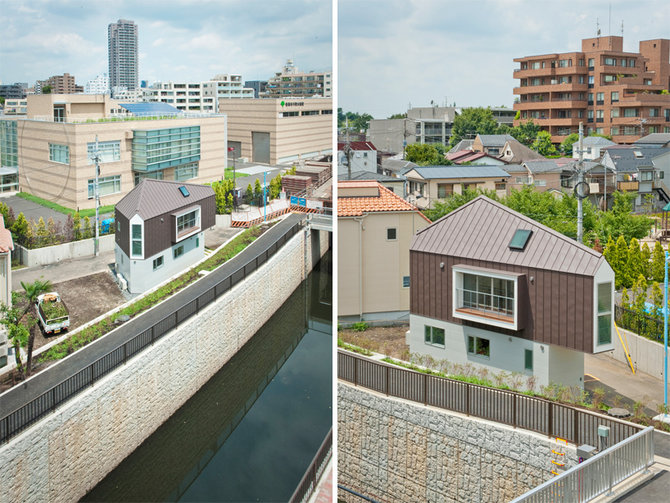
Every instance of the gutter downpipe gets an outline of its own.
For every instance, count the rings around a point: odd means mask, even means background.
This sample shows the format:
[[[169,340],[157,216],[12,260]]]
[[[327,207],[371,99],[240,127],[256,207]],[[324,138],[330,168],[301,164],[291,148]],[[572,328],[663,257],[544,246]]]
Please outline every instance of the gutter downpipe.
[[[362,233],[364,229],[363,223],[364,215],[360,217],[354,217],[354,220],[359,223],[359,282],[359,316],[361,322],[363,318],[363,268],[362,237]]]

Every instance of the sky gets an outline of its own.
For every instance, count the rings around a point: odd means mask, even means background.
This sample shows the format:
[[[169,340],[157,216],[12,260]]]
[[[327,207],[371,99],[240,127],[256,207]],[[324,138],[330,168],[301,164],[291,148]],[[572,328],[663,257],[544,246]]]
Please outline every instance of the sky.
[[[371,114],[375,118],[386,118],[392,114],[406,112],[409,106],[452,105],[465,106],[513,106],[513,89],[520,81],[513,79],[514,58],[551,53],[581,51],[581,39],[596,37],[598,22],[603,36],[612,35],[620,36],[622,19],[624,24],[624,51],[638,52],[640,39],[670,38],[670,2],[666,0],[593,0],[589,2],[556,0],[370,0],[339,0],[338,15],[339,107],[346,111]]]
[[[82,85],[99,74],[108,72],[107,36],[108,25],[122,19],[133,20],[138,27],[139,59],[139,79],[151,82],[168,80],[195,82],[208,80],[217,74],[241,74],[244,80],[266,80],[281,69],[290,57],[301,71],[323,71],[332,69],[332,6],[330,0],[86,0],[0,0],[0,79],[2,83],[26,82],[31,86],[37,81],[68,72],[75,76],[77,84]]]

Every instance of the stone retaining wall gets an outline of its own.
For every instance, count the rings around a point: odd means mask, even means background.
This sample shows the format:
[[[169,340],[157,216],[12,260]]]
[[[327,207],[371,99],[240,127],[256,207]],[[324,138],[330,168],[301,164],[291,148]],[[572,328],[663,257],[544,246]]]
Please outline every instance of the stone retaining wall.
[[[343,383],[338,383],[338,483],[378,501],[465,502],[492,502],[509,501],[552,477],[552,448],[556,448],[556,443],[545,436],[385,396]],[[568,446],[566,456],[569,468],[576,463],[575,446]],[[358,503],[360,499],[340,489],[338,497],[345,502]]]
[[[0,502],[15,502],[72,501],[81,498],[183,404],[242,347],[284,302],[312,269],[312,246],[320,246],[320,253],[325,253],[329,237],[310,238],[306,231],[300,231],[257,271],[195,316],[182,323],[176,330],[160,339],[153,347],[144,351],[87,390],[0,447]]]

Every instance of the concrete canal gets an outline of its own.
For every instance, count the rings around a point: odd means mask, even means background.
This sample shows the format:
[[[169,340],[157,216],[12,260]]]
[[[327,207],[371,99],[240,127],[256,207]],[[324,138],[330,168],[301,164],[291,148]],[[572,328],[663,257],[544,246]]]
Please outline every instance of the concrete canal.
[[[84,497],[82,501],[287,501],[293,492],[331,426],[332,418],[332,283],[331,252],[328,252],[309,276],[272,317],[224,367],[113,471]]]

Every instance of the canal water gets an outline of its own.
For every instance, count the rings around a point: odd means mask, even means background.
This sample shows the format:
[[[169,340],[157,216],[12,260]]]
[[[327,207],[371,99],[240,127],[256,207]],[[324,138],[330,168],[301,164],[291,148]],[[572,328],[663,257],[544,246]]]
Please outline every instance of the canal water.
[[[288,501],[332,425],[332,260],[329,251],[310,275],[275,314],[234,357],[144,443],[84,497],[82,501],[158,501],[211,502]]]

